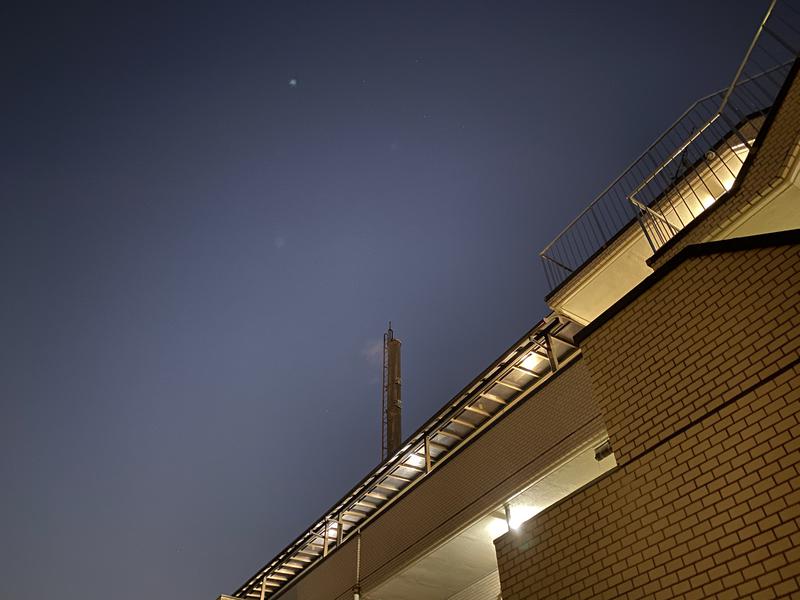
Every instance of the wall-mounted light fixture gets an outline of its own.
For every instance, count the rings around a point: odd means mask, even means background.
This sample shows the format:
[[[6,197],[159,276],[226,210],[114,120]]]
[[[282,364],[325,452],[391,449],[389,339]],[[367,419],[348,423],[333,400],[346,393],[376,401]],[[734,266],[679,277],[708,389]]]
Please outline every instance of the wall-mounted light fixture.
[[[610,440],[606,440],[606,441],[596,448],[595,449],[595,458],[598,462],[611,455],[613,452],[610,442]]]

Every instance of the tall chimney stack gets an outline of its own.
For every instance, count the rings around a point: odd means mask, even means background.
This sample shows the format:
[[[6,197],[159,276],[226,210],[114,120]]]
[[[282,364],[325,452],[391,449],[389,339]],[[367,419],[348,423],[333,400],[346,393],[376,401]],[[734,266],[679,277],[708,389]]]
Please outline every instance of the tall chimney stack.
[[[384,376],[383,397],[382,438],[383,443],[382,456],[383,460],[392,455],[399,449],[402,441],[401,418],[401,342],[394,337],[390,322],[389,327],[384,336]]]

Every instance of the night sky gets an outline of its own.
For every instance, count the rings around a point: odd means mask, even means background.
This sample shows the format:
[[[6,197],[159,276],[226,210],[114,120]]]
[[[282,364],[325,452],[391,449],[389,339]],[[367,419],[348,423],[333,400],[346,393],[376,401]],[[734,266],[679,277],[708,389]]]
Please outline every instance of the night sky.
[[[379,459],[380,343],[388,319],[403,342],[404,432],[408,435],[546,313],[544,276],[536,254],[584,206],[695,99],[729,83],[767,2],[674,0],[670,2],[280,2],[36,4],[0,7],[0,199],[0,401],[0,597],[18,600],[51,597],[67,600],[209,599],[234,590],[374,467]]]

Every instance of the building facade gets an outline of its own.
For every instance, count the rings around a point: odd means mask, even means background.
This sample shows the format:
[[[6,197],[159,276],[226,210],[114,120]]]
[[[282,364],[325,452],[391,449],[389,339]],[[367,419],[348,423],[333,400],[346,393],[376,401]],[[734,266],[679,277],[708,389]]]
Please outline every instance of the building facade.
[[[697,102],[543,251],[551,311],[319,519],[233,593],[235,598],[340,599],[359,597],[377,600],[572,598],[762,598],[800,596],[800,86],[796,48],[800,48],[799,22],[774,2],[730,87]],[[766,71],[756,59],[760,51],[774,59]]]
[[[604,597],[699,598],[786,597],[800,592],[800,231],[796,230],[686,246],[591,328],[579,344],[591,380],[592,398],[597,402],[618,464],[610,472],[495,541],[503,598],[593,598]]]

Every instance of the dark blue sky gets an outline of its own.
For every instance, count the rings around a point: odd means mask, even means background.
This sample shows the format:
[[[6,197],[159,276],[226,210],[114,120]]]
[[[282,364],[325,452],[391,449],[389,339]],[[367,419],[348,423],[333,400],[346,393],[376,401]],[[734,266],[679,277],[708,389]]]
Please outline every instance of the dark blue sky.
[[[62,600],[207,599],[232,591],[371,469],[379,457],[379,367],[371,354],[390,318],[404,344],[404,431],[409,434],[544,314],[544,279],[536,253],[694,99],[729,83],[767,2],[677,0],[670,2],[331,2],[107,3],[0,7],[0,199],[0,401],[0,597],[22,600],[54,595]]]

